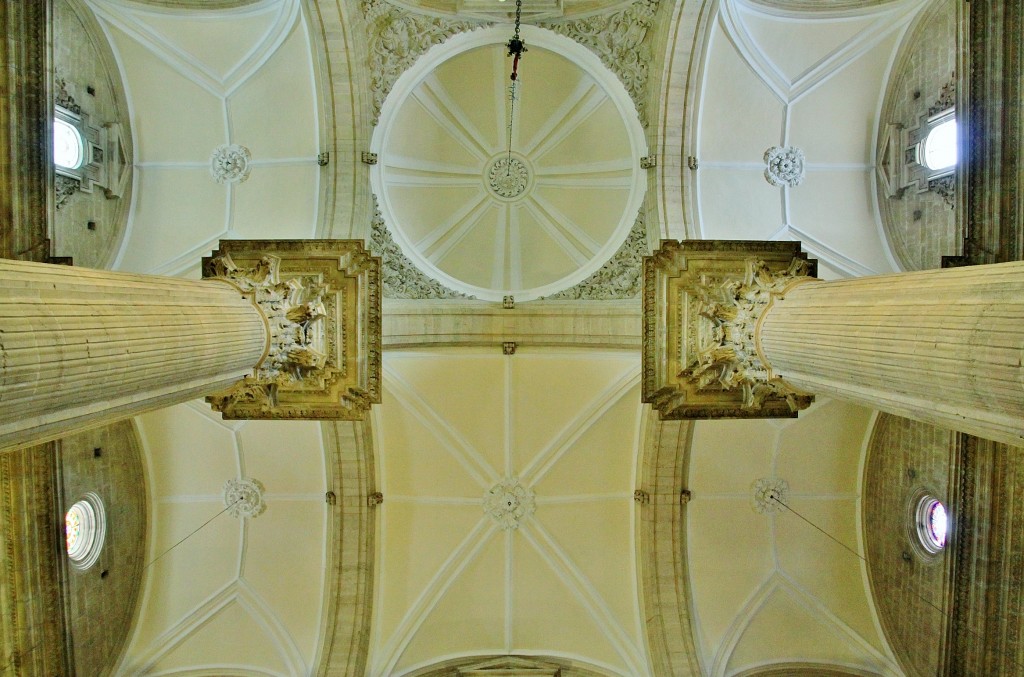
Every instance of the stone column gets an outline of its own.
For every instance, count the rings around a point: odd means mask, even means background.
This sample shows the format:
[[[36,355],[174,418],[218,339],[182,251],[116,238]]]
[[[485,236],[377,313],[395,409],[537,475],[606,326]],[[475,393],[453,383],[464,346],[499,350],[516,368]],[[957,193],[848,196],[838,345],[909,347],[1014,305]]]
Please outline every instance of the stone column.
[[[663,241],[661,249],[644,261],[644,401],[652,403],[664,419],[796,416],[817,394],[833,397],[1011,445],[1024,445],[1024,261],[833,281],[815,280],[815,263],[799,252],[799,243],[736,241]]]
[[[36,444],[71,432],[204,395],[225,418],[362,420],[370,405],[380,401],[380,261],[366,252],[358,240],[230,240],[204,262],[202,281],[82,269],[0,259],[0,448]]]
[[[1010,444],[1024,445],[1024,261],[999,264],[832,281],[796,281],[776,296],[764,312],[756,337],[758,351],[774,376],[799,389],[812,393],[853,401],[872,408]]]
[[[251,373],[268,349],[268,324],[257,307],[236,288],[222,281],[200,281],[110,272],[0,259],[0,448],[50,440],[77,428],[88,427],[222,390]]]

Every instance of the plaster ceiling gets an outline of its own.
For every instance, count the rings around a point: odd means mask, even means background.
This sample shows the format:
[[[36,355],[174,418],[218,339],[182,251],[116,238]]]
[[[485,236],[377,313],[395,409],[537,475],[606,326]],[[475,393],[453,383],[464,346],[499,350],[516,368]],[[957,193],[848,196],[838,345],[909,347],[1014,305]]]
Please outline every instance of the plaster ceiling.
[[[204,670],[206,674],[310,675],[317,654],[324,600],[325,545],[328,541],[324,451],[318,422],[225,421],[202,401],[154,411],[136,419],[147,467],[150,508],[148,563],[139,619],[118,674],[165,674]],[[225,482],[250,477],[263,483],[266,511],[254,518],[239,518],[225,512]]]
[[[515,0],[432,0],[396,0],[394,4],[428,14],[447,15],[457,15],[461,17],[476,18],[499,22],[511,22],[515,15]],[[585,16],[621,10],[630,4],[630,0],[522,0],[522,18],[528,21]]]
[[[698,238],[800,240],[805,250],[818,259],[822,277],[862,276],[899,270],[887,244],[874,198],[875,166],[874,145],[884,89],[898,43],[914,15],[925,3],[921,0],[909,0],[820,15],[774,10],[743,0],[724,0],[710,25],[703,60],[694,150],[700,164],[695,181]],[[797,147],[805,153],[805,177],[799,185],[776,187],[766,181],[764,153],[772,146]]]
[[[644,647],[636,585],[633,493],[641,406],[639,402],[639,355],[629,352],[522,350],[508,357],[497,351],[450,350],[386,353],[384,364],[384,402],[372,411],[380,451],[379,480],[386,500],[380,508],[378,570],[369,674],[398,675],[455,656],[522,654],[577,658],[617,676],[650,674]],[[536,511],[520,520],[518,528],[505,530],[484,509],[484,493],[509,477],[536,494]]]
[[[647,148],[636,111],[624,87],[588,50],[557,34],[527,26],[522,34],[530,50],[522,58],[509,157],[508,142],[510,62],[504,44],[511,32],[503,27],[461,34],[427,53],[399,79],[386,101],[371,145],[379,159],[370,176],[386,224],[403,250],[425,273],[461,292],[486,300],[500,300],[508,294],[521,301],[552,294],[579,282],[602,265],[620,246],[636,219],[646,188],[646,172],[638,165]]]
[[[706,674],[716,677],[735,674],[760,665],[796,660],[842,665],[875,674],[902,674],[883,639],[869,593],[864,561],[799,518],[797,512],[856,552],[863,552],[861,520],[861,468],[874,419],[870,410],[821,398],[797,419],[698,422],[695,426],[691,450],[689,485],[694,496],[687,508],[687,546],[699,649]],[[793,509],[761,513],[756,506],[754,484],[761,479],[786,481],[789,491],[782,501]]]
[[[639,356],[604,352],[533,352],[522,348],[512,357],[470,351],[386,354],[383,404],[373,410],[383,493],[370,674],[401,674],[450,656],[517,651],[579,659],[618,675],[649,674],[636,589],[633,491],[639,413]],[[109,0],[89,0],[110,40],[125,78],[136,140],[136,192],[118,267],[139,272],[192,275],[220,237],[314,237],[320,212],[319,118],[309,26],[300,0],[282,0],[196,14]],[[915,0],[820,17],[771,13],[739,0],[722,0],[700,62],[696,189],[699,237],[801,239],[829,277],[893,270],[874,207],[872,140],[888,66],[903,28],[923,2]],[[505,62],[498,46],[509,34],[501,28],[485,41],[446,51],[394,88],[396,127],[373,140],[380,155],[375,186],[397,192],[393,217],[405,203],[417,206],[402,242],[411,258],[439,278],[491,300],[510,292],[523,299],[573,284],[621,243],[638,210],[637,161],[646,151],[604,68],[527,32],[520,139],[525,144],[546,124],[568,150],[525,155],[537,169],[533,193],[569,217],[537,228],[515,267],[509,239],[497,238],[497,215],[483,244],[434,260],[417,227],[435,231],[477,201],[496,215],[531,211],[491,197],[483,183],[484,165],[503,148]],[[201,402],[151,413],[138,419],[150,470],[152,558],[221,511],[223,482],[245,474],[266,484],[268,512],[245,524],[223,514],[147,570],[142,611],[121,674],[228,669],[238,674],[308,674],[315,662],[323,593],[325,468],[318,424],[223,422]],[[870,415],[843,404],[822,402],[796,421],[700,423],[695,431],[688,536],[699,651],[708,674],[725,675],[784,657],[834,661],[885,674],[895,671],[874,623],[863,572],[847,553],[786,515],[762,516],[750,508],[750,482],[773,476],[789,480],[795,506],[854,547],[859,535],[859,458]],[[505,475],[516,475],[537,492],[537,512],[516,531],[506,533],[482,513],[483,493]],[[763,178],[763,153],[771,145],[796,145],[807,153],[807,177],[799,187],[773,188]],[[252,150],[252,173],[245,183],[220,185],[209,176],[210,153],[223,143],[240,143]],[[539,186],[545,170],[573,179],[572,191]],[[474,183],[459,200],[432,197],[467,177]],[[573,141],[591,120],[621,131]],[[590,109],[584,120],[559,107],[567,104]],[[561,252],[570,262],[543,263]],[[562,230],[571,221],[583,235]]]
[[[299,0],[260,2],[243,8],[195,13],[140,5],[118,0],[88,0],[110,42],[123,75],[135,137],[135,188],[125,238],[113,268],[137,272],[198,275],[199,258],[215,249],[219,238],[313,238],[318,217],[320,169],[316,161],[319,144],[319,123],[309,29]],[[251,150],[251,173],[245,182],[220,184],[211,175],[211,154],[221,144],[239,144]]]

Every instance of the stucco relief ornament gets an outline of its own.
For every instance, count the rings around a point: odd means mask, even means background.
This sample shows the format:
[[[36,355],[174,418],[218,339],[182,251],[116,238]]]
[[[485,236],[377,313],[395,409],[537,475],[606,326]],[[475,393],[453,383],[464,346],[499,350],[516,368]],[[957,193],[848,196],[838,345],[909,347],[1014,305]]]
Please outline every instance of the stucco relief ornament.
[[[759,410],[769,395],[784,396],[793,412],[800,408],[796,392],[781,380],[773,377],[768,366],[762,362],[755,345],[755,335],[757,323],[774,295],[780,294],[789,284],[802,279],[807,281],[810,264],[805,260],[794,258],[786,271],[773,272],[763,260],[747,260],[744,279],[729,282],[716,289],[703,291],[698,310],[699,314],[711,321],[709,340],[701,346],[697,361],[689,370],[689,375],[696,380],[699,388],[743,389],[743,409]]]
[[[799,185],[804,180],[805,174],[804,164],[805,160],[804,152],[799,148],[791,146],[773,146],[766,150],[763,158],[767,166],[764,172],[765,179],[772,185],[778,187]]]
[[[255,302],[266,317],[271,330],[270,349],[265,359],[256,368],[254,377],[250,377],[239,386],[237,395],[255,400],[267,396],[273,403],[276,384],[301,382],[313,372],[323,369],[327,362],[327,355],[322,351],[321,322],[326,316],[324,301],[327,288],[296,277],[281,283],[279,273],[280,258],[266,255],[252,268],[239,268],[228,253],[210,260],[207,264],[208,277],[222,278],[230,281],[244,292],[253,294]]]
[[[784,507],[784,503],[788,503],[789,487],[788,482],[782,479],[774,478],[762,478],[757,480],[752,484],[753,500],[752,507],[758,514],[769,514],[781,511]]]
[[[517,529],[523,521],[535,512],[536,508],[535,496],[533,491],[522,486],[518,479],[507,479],[498,483],[484,494],[483,503],[484,512],[488,514],[505,530]]]
[[[497,195],[506,199],[513,199],[519,197],[526,191],[529,181],[529,171],[525,163],[516,157],[501,157],[492,163],[487,172],[488,187]]]
[[[251,170],[251,154],[248,148],[237,144],[225,144],[215,148],[211,156],[211,175],[217,183],[242,183],[249,177]]]
[[[411,299],[468,298],[465,294],[452,290],[422,273],[404,254],[392,238],[377,207],[377,201],[375,195],[373,199],[375,212],[371,223],[369,248],[382,259],[382,283],[385,298]]]
[[[229,513],[234,517],[240,518],[245,517],[254,518],[266,511],[266,505],[263,496],[265,488],[261,482],[248,478],[228,479],[224,486],[224,503]]]

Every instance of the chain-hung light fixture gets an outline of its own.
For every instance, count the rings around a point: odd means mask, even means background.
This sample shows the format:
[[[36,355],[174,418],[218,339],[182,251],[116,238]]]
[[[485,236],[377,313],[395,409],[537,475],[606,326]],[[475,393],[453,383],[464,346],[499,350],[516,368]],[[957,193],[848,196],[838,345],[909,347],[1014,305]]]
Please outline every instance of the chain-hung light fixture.
[[[512,69],[510,77],[511,83],[509,87],[510,106],[509,111],[509,120],[507,128],[508,138],[508,156],[506,164],[507,173],[511,172],[513,124],[514,120],[515,103],[518,98],[518,67],[523,54],[528,51],[520,35],[522,0],[516,0],[516,7],[514,29],[514,34],[507,44],[508,56],[513,57]]]

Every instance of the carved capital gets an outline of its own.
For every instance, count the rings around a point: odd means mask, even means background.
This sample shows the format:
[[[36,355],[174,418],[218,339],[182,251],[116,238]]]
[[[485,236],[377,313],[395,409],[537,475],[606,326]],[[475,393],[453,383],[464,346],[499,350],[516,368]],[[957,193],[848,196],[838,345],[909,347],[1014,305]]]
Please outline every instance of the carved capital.
[[[364,251],[361,241],[327,240],[255,241],[234,240],[221,242],[221,249],[203,261],[203,277],[226,281],[251,298],[266,320],[269,333],[267,352],[249,376],[226,391],[207,397],[207,401],[227,418],[360,419],[372,403],[379,403],[381,332],[380,260]]]
[[[816,264],[799,251],[799,243],[730,241],[664,241],[660,250],[644,260],[644,400],[659,410],[663,419],[730,417],[768,417],[793,416],[811,403],[812,397],[797,391],[775,376],[757,346],[757,326],[775,298],[796,283],[812,279]]]

